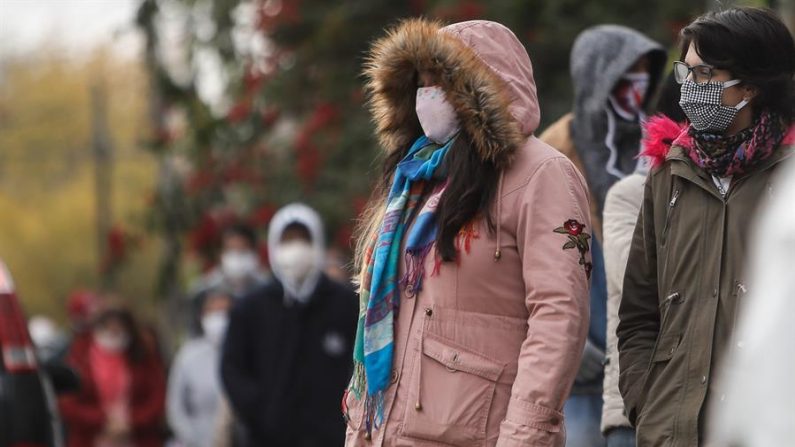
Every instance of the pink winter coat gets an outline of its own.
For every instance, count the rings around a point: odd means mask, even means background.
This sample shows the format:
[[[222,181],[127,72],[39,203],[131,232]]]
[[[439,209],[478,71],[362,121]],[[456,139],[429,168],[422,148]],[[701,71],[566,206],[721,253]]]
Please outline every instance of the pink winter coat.
[[[417,68],[441,72],[442,86],[458,113],[461,124],[481,158],[494,160],[503,172],[493,213],[499,228],[491,233],[482,219],[461,233],[459,261],[444,263],[436,274],[434,256],[426,257],[424,287],[416,294],[403,289],[395,327],[392,385],[386,391],[383,425],[368,437],[363,422],[363,403],[351,394],[346,399],[348,425],[346,446],[516,446],[564,446],[565,436],[562,408],[577,372],[588,326],[589,208],[585,182],[569,160],[533,136],[540,117],[530,60],[523,46],[507,28],[497,23],[482,21],[460,23],[439,29],[439,24],[409,19],[374,44],[367,72],[372,108],[382,145],[387,151],[402,150],[421,133],[414,112]]]

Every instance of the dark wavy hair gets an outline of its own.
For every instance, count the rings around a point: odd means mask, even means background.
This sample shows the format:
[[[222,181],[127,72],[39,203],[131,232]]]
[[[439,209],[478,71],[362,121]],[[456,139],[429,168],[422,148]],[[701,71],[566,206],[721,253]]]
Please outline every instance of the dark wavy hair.
[[[707,63],[717,68],[728,70],[732,76],[757,89],[759,94],[751,101],[755,112],[767,109],[784,117],[790,123],[795,113],[795,98],[793,92],[793,75],[795,71],[795,45],[792,35],[779,17],[770,9],[747,7],[740,7],[706,14],[699,17],[681,31],[680,47],[682,61],[692,42],[698,55]]]
[[[465,133],[461,132],[450,149],[442,167],[448,174],[448,182],[436,211],[437,229],[437,251],[443,261],[447,262],[456,260],[457,254],[454,239],[465,225],[477,218],[484,217],[490,232],[495,230],[495,222],[490,210],[496,194],[500,171],[493,162],[481,160]],[[401,151],[396,151],[388,155],[383,161],[381,168],[382,176],[371,197],[368,209],[372,212],[363,216],[363,226],[358,232],[360,238],[368,236],[372,229],[365,228],[368,222],[380,222],[382,216],[377,216],[377,209],[382,211],[398,164],[408,152],[408,147]],[[425,197],[433,188],[434,184],[427,184],[423,193]],[[415,214],[420,210],[415,209]]]
[[[128,359],[132,363],[139,363],[144,360],[149,353],[138,324],[132,312],[125,307],[118,306],[109,308],[101,312],[97,317],[94,323],[95,328],[101,327],[113,320],[118,321],[125,329],[129,337],[129,343],[125,353]]]

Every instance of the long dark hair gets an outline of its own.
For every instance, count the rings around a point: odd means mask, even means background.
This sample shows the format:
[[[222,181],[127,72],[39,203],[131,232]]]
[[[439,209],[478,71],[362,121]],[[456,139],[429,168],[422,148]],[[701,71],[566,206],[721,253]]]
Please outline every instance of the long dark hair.
[[[456,237],[463,227],[474,220],[481,217],[485,218],[489,231],[495,231],[495,222],[490,210],[496,194],[500,171],[492,161],[483,161],[473,147],[470,138],[462,131],[448,153],[443,168],[448,174],[447,186],[442,196],[436,212],[437,228],[437,252],[444,262],[455,261],[457,256]],[[381,179],[376,186],[356,232],[356,266],[361,274],[366,266],[365,252],[377,235],[383,218],[383,213],[393,177],[398,164],[406,155],[408,146],[402,151],[395,151],[384,158],[381,167]],[[430,192],[432,185],[426,185],[425,195]]]
[[[706,14],[696,19],[681,31],[681,59],[683,60],[692,42],[698,55],[707,63],[717,68],[728,70],[732,76],[758,89],[758,93],[752,102],[755,113],[767,109],[779,114],[789,122],[793,120],[795,103],[792,78],[795,71],[795,46],[792,35],[778,16],[770,9],[747,7],[741,7]]]
[[[148,354],[146,345],[144,341],[138,324],[134,316],[130,310],[123,307],[114,307],[102,311],[97,317],[93,325],[97,328],[103,326],[110,321],[115,320],[119,322],[125,329],[129,337],[129,343],[125,353],[128,359],[132,363],[140,363]]]

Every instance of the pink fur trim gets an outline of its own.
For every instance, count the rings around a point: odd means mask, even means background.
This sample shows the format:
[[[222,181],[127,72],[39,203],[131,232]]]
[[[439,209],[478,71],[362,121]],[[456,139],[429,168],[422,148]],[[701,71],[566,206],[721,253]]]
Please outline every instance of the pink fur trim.
[[[656,168],[662,165],[672,145],[676,142],[677,145],[690,146],[690,141],[686,141],[689,137],[687,130],[687,125],[683,123],[678,123],[664,115],[657,115],[648,119],[644,126],[643,148],[640,155],[649,158],[652,169]]]
[[[791,124],[787,132],[783,138],[782,143],[784,145],[791,145],[795,144],[795,124]]]

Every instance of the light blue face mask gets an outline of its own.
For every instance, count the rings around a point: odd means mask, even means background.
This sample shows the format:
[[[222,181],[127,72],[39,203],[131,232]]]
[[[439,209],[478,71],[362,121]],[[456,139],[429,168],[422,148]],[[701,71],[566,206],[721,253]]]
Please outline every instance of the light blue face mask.
[[[724,89],[737,85],[743,81],[736,79],[724,82],[709,82],[705,84],[699,84],[687,78],[682,84],[680,91],[681,95],[679,104],[685,114],[694,128],[699,131],[722,133],[730,126],[738,112],[749,103],[745,98],[735,106],[726,106],[722,104],[722,97]]]

